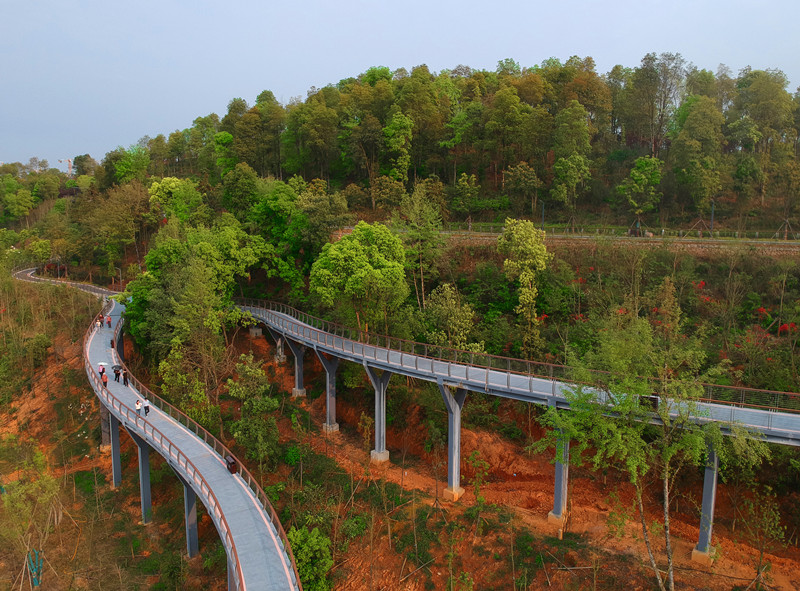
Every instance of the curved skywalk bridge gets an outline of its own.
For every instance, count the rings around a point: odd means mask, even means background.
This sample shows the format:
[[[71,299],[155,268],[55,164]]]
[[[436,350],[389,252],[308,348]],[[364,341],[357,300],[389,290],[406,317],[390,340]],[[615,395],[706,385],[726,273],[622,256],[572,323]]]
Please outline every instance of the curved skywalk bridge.
[[[373,461],[386,461],[390,457],[386,447],[386,400],[388,383],[394,373],[437,383],[448,412],[448,483],[444,496],[455,501],[464,492],[460,484],[460,429],[461,413],[467,392],[481,392],[501,397],[566,409],[571,405],[564,394],[575,385],[569,378],[570,368],[455,350],[378,335],[364,333],[314,317],[279,303],[240,299],[237,304],[266,326],[278,345],[277,357],[282,359],[284,342],[295,356],[295,394],[303,395],[303,357],[307,347],[314,350],[327,374],[325,432],[337,431],[335,382],[339,360],[343,359],[363,365],[375,391],[375,448],[371,453]],[[723,432],[728,432],[734,423],[761,434],[768,442],[800,447],[800,394],[711,385],[704,385],[704,396],[697,403],[697,420],[723,423]],[[698,543],[692,557],[701,562],[709,561],[718,468],[718,458],[714,449],[709,447],[706,463]],[[562,440],[561,456],[556,457],[554,503],[548,519],[561,527],[567,508],[567,497],[569,440]],[[653,413],[652,422],[659,422],[658,415]],[[654,396],[650,403],[660,404]]]
[[[238,300],[241,308],[284,337],[335,357],[399,374],[476,392],[561,408],[570,408],[565,392],[575,385],[567,379],[559,379],[555,376],[570,369],[560,366],[455,350],[371,334],[369,340],[378,340],[374,345],[356,340],[358,331],[316,318],[279,303]],[[800,394],[711,385],[705,385],[706,394],[698,404],[698,415],[705,420],[738,424],[763,434],[767,441],[800,447]]]
[[[95,328],[95,321],[83,337],[84,366],[90,383],[103,407],[108,410],[111,434],[113,485],[118,486],[121,480],[119,452],[119,424],[123,425],[139,448],[140,484],[143,522],[148,523],[151,514],[148,455],[151,449],[163,456],[184,485],[186,517],[187,549],[190,556],[197,554],[196,496],[203,502],[219,533],[228,557],[228,586],[230,590],[247,591],[300,590],[300,586],[292,554],[280,523],[264,492],[246,469],[237,461],[237,474],[229,473],[225,458],[232,455],[228,449],[196,423],[146,389],[136,378],[130,375],[130,387],[110,377],[107,388],[103,387],[98,373],[100,364],[105,363],[108,371],[115,364],[121,364],[121,313],[125,306],[109,300],[104,307],[103,314],[112,316],[112,327]],[[14,272],[14,277],[20,280],[71,286],[104,298],[115,293],[92,285],[46,279],[34,276],[35,268]],[[136,399],[145,394],[154,406],[146,418],[134,410]]]

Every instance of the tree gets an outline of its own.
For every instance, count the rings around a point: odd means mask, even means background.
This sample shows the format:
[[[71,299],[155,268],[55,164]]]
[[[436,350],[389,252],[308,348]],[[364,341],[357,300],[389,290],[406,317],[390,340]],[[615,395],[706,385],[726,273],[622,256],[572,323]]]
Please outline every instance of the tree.
[[[761,461],[769,453],[766,445],[733,425],[728,427],[739,445],[724,445],[719,423],[704,421],[697,404],[703,395],[703,380],[714,374],[700,374],[705,358],[700,335],[687,335],[672,281],[668,276],[660,287],[653,301],[653,312],[647,319],[630,312],[616,312],[611,314],[598,332],[597,348],[583,356],[583,361],[572,359],[578,369],[572,378],[575,383],[593,383],[592,387],[577,385],[566,394],[571,410],[562,412],[549,408],[542,422],[552,429],[546,438],[532,447],[541,450],[562,438],[571,440],[571,461],[579,464],[586,458],[595,469],[613,466],[621,469],[635,489],[635,506],[653,572],[661,590],[674,590],[674,570],[671,516],[672,495],[679,474],[684,469],[701,465],[710,444],[720,456],[742,450]],[[665,578],[658,563],[652,528],[644,509],[645,496],[651,482],[658,485],[662,514],[657,523],[663,539],[663,549],[667,564]],[[589,373],[588,368],[602,370],[606,373]],[[654,396],[658,401],[651,407]]]
[[[76,177],[78,176],[85,175],[92,176],[99,165],[89,154],[82,154],[84,155],[75,156],[73,160],[74,168],[74,173]]]
[[[506,257],[503,265],[506,276],[510,281],[519,280],[519,304],[514,310],[522,316],[523,341],[523,353],[527,358],[531,358],[540,345],[538,327],[540,322],[536,313],[536,299],[538,294],[537,277],[552,259],[552,254],[547,252],[544,242],[545,233],[536,228],[532,221],[508,219],[498,240],[498,252]]]
[[[587,156],[591,149],[587,110],[576,100],[572,100],[567,107],[558,112],[555,118],[555,127],[553,135],[553,154],[556,159],[565,159],[574,155]]]
[[[720,175],[720,155],[723,138],[722,129],[724,118],[717,108],[713,100],[704,96],[696,96],[690,98],[679,113],[677,120],[680,130],[673,142],[671,153],[675,163],[675,172],[679,182],[686,187],[694,205],[700,211],[707,210],[711,200],[721,188]]]
[[[244,220],[257,198],[257,186],[258,176],[251,166],[244,162],[240,162],[223,177],[223,205],[239,219]]]
[[[114,164],[114,177],[117,183],[121,185],[129,182],[135,179],[141,182],[145,179],[150,161],[150,155],[147,149],[141,146],[135,145],[124,151],[121,157]]]
[[[196,183],[188,179],[179,179],[175,177],[166,177],[153,183],[149,189],[149,202],[151,211],[159,219],[175,217],[183,222],[188,222],[203,204],[203,195],[197,190]]]
[[[310,277],[310,291],[318,297],[325,306],[332,307],[338,302],[353,310],[359,330],[369,331],[369,326],[382,321],[388,335],[388,323],[390,315],[400,307],[408,295],[408,287],[405,280],[405,253],[401,240],[390,232],[388,228],[378,223],[370,225],[361,220],[351,233],[344,236],[338,241],[324,246],[319,257],[312,266]]]
[[[321,533],[316,527],[309,531],[306,527],[296,528],[293,525],[287,534],[295,559],[299,576],[304,590],[309,591],[328,591],[331,587],[326,575],[333,565],[330,547],[330,539]]]
[[[446,283],[437,287],[431,294],[428,300],[424,315],[431,328],[427,333],[427,338],[432,344],[452,348],[476,352],[482,352],[484,348],[484,342],[469,342],[475,325],[476,315],[473,306],[466,302],[462,302],[460,295],[452,284]]]
[[[383,131],[386,148],[391,156],[392,167],[389,175],[405,185],[408,181],[408,173],[411,163],[411,154],[412,132],[415,121],[398,110],[393,115]]]
[[[214,152],[216,155],[216,165],[220,172],[220,178],[224,179],[225,175],[235,167],[237,160],[233,151],[233,138],[232,134],[226,131],[221,131],[214,134]]]
[[[279,401],[271,396],[272,386],[260,364],[254,360],[253,353],[241,354],[235,368],[237,380],[227,379],[228,395],[243,401],[241,418],[232,425],[233,434],[239,444],[246,448],[247,457],[259,462],[259,469],[262,470],[265,463],[272,460],[273,465],[278,449],[279,434],[275,417],[266,415],[278,409]]]
[[[523,161],[516,165],[508,168],[504,173],[504,183],[506,188],[514,195],[518,196],[519,200],[515,204],[515,208],[521,213],[528,198],[530,198],[531,208],[531,214],[536,215],[536,206],[538,198],[538,190],[544,185],[536,174],[535,170]]]
[[[661,199],[661,193],[656,190],[661,181],[661,170],[664,162],[656,158],[645,156],[636,159],[628,177],[617,187],[617,192],[626,202],[632,213],[639,219],[641,215],[653,210]]]
[[[582,187],[591,177],[587,159],[583,155],[574,154],[568,157],[557,160],[553,168],[555,176],[551,193],[552,197],[556,200],[565,203],[574,216],[577,209],[577,199]]]
[[[399,210],[394,213],[392,220],[392,226],[400,235],[405,246],[405,258],[406,268],[410,271],[419,308],[421,311],[426,305],[426,277],[429,282],[435,280],[438,275],[437,263],[443,251],[444,241],[441,235],[442,222],[437,206],[428,197],[427,190],[428,184],[418,182],[411,196],[405,196],[401,202]]]
[[[625,84],[623,118],[626,135],[632,138],[637,138],[641,141],[646,139],[651,156],[658,157],[663,146],[673,112],[677,107],[682,94],[686,67],[686,62],[680,54],[664,53],[658,55],[649,52],[642,60],[640,66],[634,69],[630,77],[629,83]]]

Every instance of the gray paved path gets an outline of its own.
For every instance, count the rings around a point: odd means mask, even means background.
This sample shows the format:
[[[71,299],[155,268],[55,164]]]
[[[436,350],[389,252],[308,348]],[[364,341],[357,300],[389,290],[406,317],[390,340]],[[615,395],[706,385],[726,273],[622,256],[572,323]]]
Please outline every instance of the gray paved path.
[[[318,329],[286,313],[255,305],[242,305],[242,309],[249,311],[255,318],[282,334],[309,347],[358,363],[433,382],[440,381],[446,384],[472,391],[483,392],[502,397],[564,408],[570,407],[565,394],[573,385],[568,382],[437,359],[387,348],[362,343]],[[742,425],[762,433],[768,441],[800,447],[800,413],[783,412],[750,408],[742,405],[700,402],[697,407],[702,419]]]
[[[125,306],[112,301],[112,327],[93,328],[85,344],[85,364],[89,380],[100,400],[127,430],[143,438],[190,484],[206,507],[216,526],[227,551],[230,564],[237,565],[233,588],[249,591],[264,590],[299,590],[291,563],[276,529],[270,522],[269,516],[241,476],[230,474],[222,457],[211,447],[186,427],[153,405],[148,417],[138,416],[134,409],[139,393],[132,385],[125,387],[122,382],[115,382],[111,366],[120,362],[117,352],[111,345],[116,324]],[[105,363],[109,374],[108,391],[100,387],[98,373],[100,363]],[[15,274],[19,280],[45,281],[31,275],[31,269]],[[95,287],[72,284],[102,296],[111,293]]]

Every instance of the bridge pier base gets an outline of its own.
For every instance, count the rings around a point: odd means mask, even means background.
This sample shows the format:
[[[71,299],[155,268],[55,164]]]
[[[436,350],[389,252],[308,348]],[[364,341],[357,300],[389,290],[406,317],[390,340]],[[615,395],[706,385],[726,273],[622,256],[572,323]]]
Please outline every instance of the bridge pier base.
[[[692,561],[709,565],[714,559],[711,547],[711,541],[715,503],[719,460],[714,448],[709,444],[705,468],[702,504],[702,509],[698,545],[692,550]]]
[[[336,373],[338,369],[339,362],[339,358],[335,357],[329,359],[320,351],[315,348],[315,352],[326,372],[326,421],[322,426],[324,432],[330,433],[339,431],[339,426],[336,420]]]
[[[446,500],[457,501],[464,493],[464,489],[460,485],[460,464],[461,460],[460,449],[461,421],[461,413],[465,400],[466,390],[444,384],[442,380],[437,382],[448,413],[448,464],[447,473],[448,483],[447,487],[443,492],[443,496]]]
[[[389,453],[386,449],[386,392],[388,385],[393,373],[385,369],[379,377],[377,373],[377,369],[371,367],[364,362],[364,367],[375,391],[375,449],[371,450],[370,455],[371,462],[381,463],[389,460]]]
[[[558,439],[556,446],[555,480],[554,493],[554,507],[552,511],[548,513],[548,522],[558,526],[563,527],[566,516],[567,508],[568,483],[569,463],[569,449],[570,443],[569,439],[563,437]]]
[[[182,483],[184,490],[184,503],[185,525],[187,554],[190,559],[199,554],[199,548],[197,518],[197,500],[195,492],[178,472],[173,467],[173,471],[178,479]]]
[[[137,435],[129,431],[131,437],[137,445],[138,451],[140,494],[142,517],[142,524],[146,524],[151,521],[152,511],[151,490],[150,483],[150,467],[149,456],[151,448],[149,444],[143,439]]]
[[[287,338],[286,342],[293,354],[295,362],[295,385],[292,391],[292,397],[302,397],[306,396],[306,389],[304,388],[303,373],[303,358],[306,350],[305,346],[299,343],[296,343]]]
[[[108,415],[109,437],[111,450],[112,470],[112,477],[111,488],[115,489],[120,486],[122,477],[121,472],[120,442],[119,438],[120,424],[114,415],[106,410]]]

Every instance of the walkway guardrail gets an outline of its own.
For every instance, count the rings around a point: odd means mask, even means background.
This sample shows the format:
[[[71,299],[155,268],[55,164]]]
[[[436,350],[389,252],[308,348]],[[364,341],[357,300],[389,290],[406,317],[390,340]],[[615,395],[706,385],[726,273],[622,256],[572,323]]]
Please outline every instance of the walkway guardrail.
[[[380,348],[402,354],[447,364],[446,375],[452,375],[451,366],[465,366],[498,371],[554,381],[579,383],[586,382],[585,375],[591,376],[589,383],[596,385],[608,383],[608,373],[594,370],[581,370],[580,374],[572,367],[461,350],[439,346],[363,331],[313,316],[282,303],[248,298],[234,298],[238,305],[260,308],[281,314],[296,321],[285,326],[291,332],[316,341],[326,346],[334,346],[330,337],[338,337],[370,347]],[[800,394],[796,393],[703,383],[703,396],[700,401],[740,406],[773,411],[800,413]],[[533,382],[529,381],[531,392],[533,392]],[[657,391],[656,383],[652,391]]]
[[[125,363],[121,359],[123,368],[128,371],[129,381],[142,395],[146,395],[153,405],[200,438],[224,461],[226,456],[230,455],[236,459],[237,471],[260,504],[278,535],[284,550],[290,560],[296,586],[301,590],[301,584],[294,556],[288,539],[275,510],[259,483],[236,457],[231,450],[198,423],[156,394],[135,377]],[[102,384],[96,372],[88,360],[87,348],[88,339],[95,329],[95,325],[101,314],[106,314],[111,304],[106,302],[100,314],[95,316],[90,327],[84,334],[83,345],[84,366],[88,376],[98,393],[108,404],[137,425],[141,423],[150,427],[154,443],[174,458],[173,449],[182,455],[185,467],[191,465],[192,471],[187,470],[201,490],[209,493],[206,497],[214,507],[207,507],[221,517],[220,522],[226,530],[224,534],[234,554],[235,572],[238,589],[243,578],[241,566],[230,530],[219,508],[219,504],[208,484],[194,465],[167,437],[111,394]],[[69,285],[100,296],[107,296],[120,291],[99,287],[89,284],[38,277],[30,274],[26,277],[32,281],[60,285]],[[114,326],[113,339],[117,342],[123,323],[121,317]],[[13,274],[31,268],[24,266],[13,270]],[[158,441],[154,440],[156,432],[159,437]],[[198,476],[202,483],[201,487],[197,480]],[[148,431],[143,428],[143,432],[148,436]]]
[[[141,430],[148,442],[156,447],[183,468],[197,487],[201,497],[206,501],[208,511],[214,515],[222,530],[221,534],[225,539],[225,544],[231,548],[233,565],[235,563],[234,576],[236,589],[243,589],[243,575],[235,542],[224,514],[221,510],[216,496],[208,483],[194,464],[170,439],[148,421],[113,395],[103,384],[89,360],[88,350],[89,340],[95,329],[95,324],[103,314],[101,313],[96,316],[83,338],[84,367],[95,391],[110,409],[116,410],[118,414]],[[118,328],[122,321],[120,319],[115,328],[115,338],[118,333]],[[109,303],[102,308],[104,314],[110,307]],[[145,393],[140,389],[140,395]]]
[[[227,455],[236,459],[237,472],[252,491],[261,506],[267,514],[271,524],[275,529],[290,560],[295,578],[299,588],[300,581],[295,560],[290,544],[277,514],[267,496],[258,482],[231,450],[194,420],[153,392],[132,374],[124,361],[120,364],[128,371],[129,381],[141,393],[149,398],[152,404],[204,441],[224,462]],[[114,328],[114,339],[117,340],[123,324],[123,319],[119,319]]]

